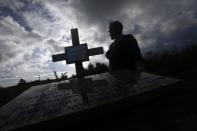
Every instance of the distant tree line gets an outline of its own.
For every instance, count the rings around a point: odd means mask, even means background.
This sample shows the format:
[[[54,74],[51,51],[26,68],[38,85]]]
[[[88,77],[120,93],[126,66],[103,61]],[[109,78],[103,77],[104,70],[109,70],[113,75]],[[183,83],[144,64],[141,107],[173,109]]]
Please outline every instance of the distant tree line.
[[[88,67],[84,69],[84,75],[88,75],[97,74],[101,73],[108,72],[109,68],[106,64],[102,63],[96,63],[95,65],[91,63],[87,66]]]
[[[83,68],[83,75],[86,76],[96,74],[107,72],[108,72],[109,68],[108,65],[107,65],[103,63],[97,63],[93,64],[91,63],[86,67],[88,68]],[[75,75],[73,75],[69,78],[75,78],[78,76]]]
[[[145,64],[148,72],[159,74],[164,74],[162,75],[169,74],[174,74],[185,71],[186,70],[197,67],[197,60],[196,62],[197,54],[197,44],[195,44],[186,48],[181,51],[177,52],[173,52],[167,51],[163,53],[163,54],[159,56],[159,55],[153,52],[148,52],[145,60]]]

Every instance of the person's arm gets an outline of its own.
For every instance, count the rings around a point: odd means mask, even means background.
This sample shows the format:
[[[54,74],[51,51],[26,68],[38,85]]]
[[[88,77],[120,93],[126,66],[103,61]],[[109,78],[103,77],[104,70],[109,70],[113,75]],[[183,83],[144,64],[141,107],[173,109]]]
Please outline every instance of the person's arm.
[[[132,51],[135,60],[137,69],[140,71],[144,71],[145,69],[145,67],[141,53],[138,43],[134,36],[131,35],[130,39],[131,37],[131,43],[132,43],[130,48],[134,49],[133,50],[133,53]]]
[[[107,54],[105,54],[108,59],[112,59],[114,54],[113,52],[114,52],[112,48],[112,44],[114,43],[112,43],[109,48],[109,50],[105,53]]]
[[[140,49],[137,42],[136,41],[135,48],[135,52],[136,56],[135,54],[136,59],[135,57],[136,61],[136,66],[139,71],[145,71],[145,67],[141,53]]]
[[[106,55],[106,58],[110,59],[110,51],[108,50],[105,55]]]

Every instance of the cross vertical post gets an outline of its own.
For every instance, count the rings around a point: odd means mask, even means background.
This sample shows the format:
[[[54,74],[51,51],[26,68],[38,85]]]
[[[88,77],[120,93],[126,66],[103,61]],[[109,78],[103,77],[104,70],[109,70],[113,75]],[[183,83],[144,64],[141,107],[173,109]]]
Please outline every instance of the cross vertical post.
[[[87,43],[83,44],[80,44],[79,39],[78,29],[76,28],[72,29],[71,28],[72,45],[72,46],[65,47],[65,53],[58,54],[54,55],[52,55],[52,61],[54,62],[63,61],[61,60],[66,60],[66,64],[75,64],[76,73],[77,77],[83,77],[84,75],[84,70],[82,62],[87,61],[89,61],[89,56],[92,56],[102,54],[104,53],[103,48],[103,47],[94,48],[88,49]]]
[[[72,43],[73,46],[79,46],[80,45],[79,40],[78,30],[76,27],[75,29],[71,29]],[[75,65],[76,71],[76,75],[79,77],[83,76],[83,66],[82,62],[76,62]]]

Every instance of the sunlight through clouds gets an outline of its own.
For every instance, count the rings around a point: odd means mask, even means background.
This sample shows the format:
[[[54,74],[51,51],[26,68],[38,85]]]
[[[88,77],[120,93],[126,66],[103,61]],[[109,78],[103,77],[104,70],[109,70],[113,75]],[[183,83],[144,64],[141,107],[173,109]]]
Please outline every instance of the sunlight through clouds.
[[[29,81],[38,79],[38,75],[42,75],[41,79],[52,78],[54,69],[58,74],[68,72],[67,74],[70,76],[75,73],[74,65],[66,65],[65,61],[53,63],[50,57],[54,54],[63,53],[66,46],[71,46],[72,42],[70,29],[75,28],[79,28],[80,43],[88,43],[88,48],[100,47],[101,46],[107,51],[111,42],[108,32],[108,24],[113,20],[120,20],[124,26],[124,33],[132,33],[137,39],[143,55],[146,55],[146,52],[151,51],[157,52],[158,45],[162,47],[166,45],[172,46],[176,46],[176,48],[182,48],[188,45],[188,39],[192,43],[197,42],[196,33],[197,35],[197,17],[196,0],[167,0],[163,1],[157,0],[105,0],[25,0],[0,0],[0,82],[0,86],[9,86],[17,83],[20,78],[24,78]],[[104,55],[102,55],[89,58],[91,63],[100,62],[108,64],[108,62]],[[84,64],[85,68],[90,62],[85,62]]]

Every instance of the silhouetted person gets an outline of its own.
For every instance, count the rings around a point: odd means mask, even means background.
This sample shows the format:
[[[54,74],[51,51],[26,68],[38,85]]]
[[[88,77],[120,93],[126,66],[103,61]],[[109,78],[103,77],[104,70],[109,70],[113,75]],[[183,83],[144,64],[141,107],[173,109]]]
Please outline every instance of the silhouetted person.
[[[138,64],[139,66],[142,62],[142,56],[137,41],[134,37],[134,36],[130,34],[126,35],[123,35],[122,30],[123,30],[123,26],[121,22],[117,21],[113,21],[115,22],[111,22],[109,26],[109,34],[112,40],[114,40],[110,46],[108,51],[106,52],[106,56],[109,60],[110,71],[113,71],[123,69],[138,70]]]

